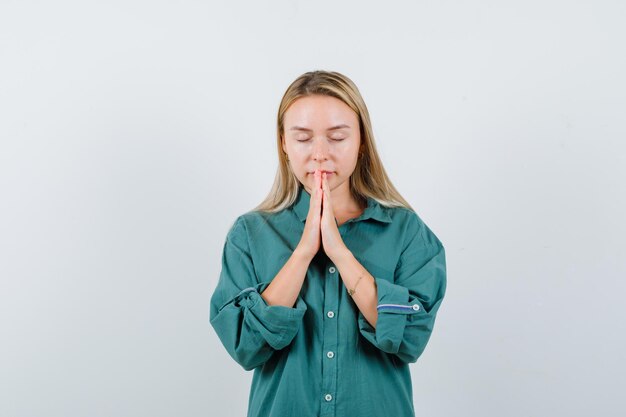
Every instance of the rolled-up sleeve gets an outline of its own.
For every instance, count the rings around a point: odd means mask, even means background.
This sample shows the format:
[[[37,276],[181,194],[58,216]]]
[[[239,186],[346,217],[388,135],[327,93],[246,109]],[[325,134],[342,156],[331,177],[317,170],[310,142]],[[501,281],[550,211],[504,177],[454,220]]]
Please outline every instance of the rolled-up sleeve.
[[[360,311],[358,315],[359,331],[369,342],[383,351],[392,354],[404,363],[414,363],[422,354],[432,333],[437,313],[444,297],[446,289],[446,270],[445,251],[441,242],[429,228],[415,215],[412,222],[408,224],[409,234],[409,241],[402,251],[394,273],[393,281],[374,276],[378,295],[377,308],[378,316],[375,330]]]
[[[249,246],[249,241],[244,219],[240,216],[228,232],[223,248],[222,267],[217,285],[210,301],[209,321],[230,356],[246,370],[251,370],[265,363],[276,350],[280,350],[289,345],[299,330],[307,307],[303,299],[299,296],[294,307],[268,305],[260,294],[270,285],[272,277],[265,277],[265,281],[260,281],[256,274]]]

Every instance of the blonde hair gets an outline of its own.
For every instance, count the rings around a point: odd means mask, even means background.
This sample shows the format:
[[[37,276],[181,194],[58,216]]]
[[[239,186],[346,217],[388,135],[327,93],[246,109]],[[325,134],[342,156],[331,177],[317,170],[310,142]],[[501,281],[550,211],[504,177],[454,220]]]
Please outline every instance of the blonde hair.
[[[369,196],[385,207],[404,207],[414,211],[407,201],[403,198],[391,182],[384,168],[376,149],[369,114],[364,101],[356,85],[347,77],[339,73],[319,70],[304,73],[291,83],[284,94],[279,106],[277,118],[277,146],[279,161],[279,165],[272,188],[267,196],[253,211],[259,211],[267,213],[274,213],[289,207],[294,203],[297,197],[300,183],[291,169],[282,148],[281,137],[284,133],[284,117],[287,110],[293,102],[300,98],[312,95],[324,95],[334,97],[341,100],[353,110],[358,116],[361,140],[361,148],[356,166],[350,178],[350,192],[357,201],[364,202]]]

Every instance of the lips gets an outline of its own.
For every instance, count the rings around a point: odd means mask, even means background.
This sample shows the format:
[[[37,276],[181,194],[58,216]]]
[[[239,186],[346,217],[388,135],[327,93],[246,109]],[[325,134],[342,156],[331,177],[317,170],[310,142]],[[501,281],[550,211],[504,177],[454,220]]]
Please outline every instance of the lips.
[[[332,174],[335,172],[331,171],[326,171],[322,170],[321,173],[325,173],[324,172],[328,174]],[[314,170],[313,172],[309,172],[309,174],[314,174]]]

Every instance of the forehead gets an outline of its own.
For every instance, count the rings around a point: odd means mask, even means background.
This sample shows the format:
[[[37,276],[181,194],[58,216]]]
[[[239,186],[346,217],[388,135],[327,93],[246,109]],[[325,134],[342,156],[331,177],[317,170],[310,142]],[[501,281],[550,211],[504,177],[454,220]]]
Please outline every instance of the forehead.
[[[353,127],[357,125],[358,119],[356,114],[349,106],[339,99],[334,97],[319,95],[313,95],[311,96],[301,97],[292,103],[285,113],[284,122],[285,128],[289,129],[292,126],[296,125],[313,129],[318,128],[322,129],[331,126],[342,124],[346,124]]]

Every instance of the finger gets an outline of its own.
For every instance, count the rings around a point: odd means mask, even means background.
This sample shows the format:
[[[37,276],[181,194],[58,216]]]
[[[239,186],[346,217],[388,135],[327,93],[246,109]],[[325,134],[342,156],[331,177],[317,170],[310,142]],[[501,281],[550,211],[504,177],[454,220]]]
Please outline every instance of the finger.
[[[309,209],[311,211],[315,210],[319,205],[318,204],[318,200],[320,197],[317,184],[319,183],[318,176],[318,172],[314,170],[313,180],[313,184],[311,188],[311,199]]]
[[[324,172],[322,175],[322,186],[323,202],[324,212],[329,211],[326,209],[328,206],[328,195],[327,190],[326,175]]]
[[[315,182],[314,180],[316,192],[317,197],[319,197],[320,192],[321,176],[321,172],[317,170],[315,172]]]
[[[323,179],[323,188],[325,196],[326,196],[330,197],[330,193],[329,186],[327,178],[327,176],[324,172]]]
[[[322,172],[318,170],[317,172],[317,176],[316,185],[319,191],[320,189],[321,191],[322,177]]]
[[[322,199],[323,199],[321,187],[321,172],[317,170],[316,171],[316,176],[315,180],[316,188],[316,199],[315,203],[317,208],[317,213],[320,213],[321,208],[322,204]]]

